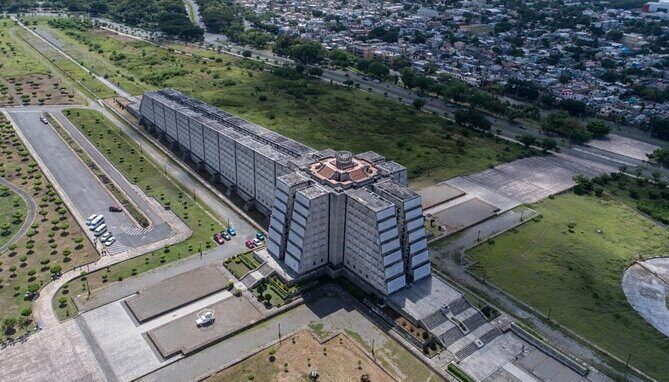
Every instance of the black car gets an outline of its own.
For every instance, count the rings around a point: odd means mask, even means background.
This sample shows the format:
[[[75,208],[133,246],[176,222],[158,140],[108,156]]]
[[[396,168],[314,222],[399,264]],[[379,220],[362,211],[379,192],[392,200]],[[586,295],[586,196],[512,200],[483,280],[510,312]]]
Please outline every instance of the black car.
[[[110,206],[109,209],[110,212],[122,212],[122,208],[118,206]]]

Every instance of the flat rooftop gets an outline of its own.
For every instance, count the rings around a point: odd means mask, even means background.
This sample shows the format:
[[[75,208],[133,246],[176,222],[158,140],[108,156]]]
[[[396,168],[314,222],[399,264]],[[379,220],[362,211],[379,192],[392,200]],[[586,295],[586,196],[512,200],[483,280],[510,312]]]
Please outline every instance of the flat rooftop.
[[[186,355],[226,338],[238,331],[262,319],[263,315],[244,297],[231,297],[206,307],[214,312],[215,318],[214,323],[202,328],[196,326],[197,312],[193,314],[184,316],[148,332],[148,336],[164,359],[180,354]]]
[[[448,233],[453,233],[469,227],[494,216],[500,211],[500,209],[478,198],[473,198],[437,212],[433,213],[433,217],[437,219],[438,224],[443,225]]]
[[[378,212],[393,206],[395,205],[391,203],[365,188],[360,188],[358,189],[354,189],[346,192],[347,196],[352,198],[373,211]]]
[[[161,315],[222,290],[227,286],[229,280],[214,264],[192,270],[164,280],[138,292],[135,296],[128,298],[125,302],[137,321],[141,323]]]
[[[462,295],[461,293],[434,275],[430,276],[416,282],[409,288],[405,288],[389,296],[388,299],[392,306],[401,310],[416,320],[421,320],[441,309],[443,305],[449,304],[459,299]]]
[[[428,187],[418,191],[422,198],[422,208],[425,210],[435,206],[440,205],[454,199],[462,196],[466,194],[464,191],[445,183],[441,183],[436,185]]]

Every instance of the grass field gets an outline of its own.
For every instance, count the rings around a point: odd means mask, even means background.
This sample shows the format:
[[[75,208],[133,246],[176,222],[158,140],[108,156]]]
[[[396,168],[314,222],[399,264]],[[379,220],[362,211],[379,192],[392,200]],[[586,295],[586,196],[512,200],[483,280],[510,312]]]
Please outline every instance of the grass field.
[[[218,221],[207,207],[192,199],[191,194],[168,176],[149,159],[141,153],[139,147],[122,133],[119,128],[96,111],[84,109],[65,110],[65,114],[88,138],[125,176],[144,190],[146,194],[153,196],[163,205],[168,206],[190,226],[193,232],[192,236],[184,242],[114,265],[106,269],[94,272],[86,276],[92,292],[108,283],[120,280],[194,254],[199,253],[200,247],[205,250],[214,246],[211,235],[222,230],[223,223]],[[80,278],[70,284],[76,284],[75,290],[85,281]],[[63,295],[62,290],[55,297],[55,302]]]
[[[52,273],[59,271],[63,272],[79,265],[95,261],[99,256],[71,214],[21,142],[15,131],[2,115],[0,119],[0,148],[3,160],[0,164],[0,175],[30,194],[38,205],[38,215],[27,234],[0,256],[0,319],[12,318],[17,319],[17,324],[12,331],[0,333],[0,341],[7,336],[17,336],[34,325],[30,320],[32,301],[23,297],[25,293],[32,289],[36,290],[49,281]]]
[[[132,40],[99,30],[61,30],[49,27],[44,19],[38,19],[38,30],[45,30],[62,41],[63,48],[85,64],[118,82],[135,94],[160,87],[172,87],[318,149],[328,148],[346,149],[358,152],[373,150],[408,167],[410,176],[419,186],[454,176],[477,171],[498,163],[512,160],[527,154],[522,147],[461,129],[444,119],[419,111],[387,98],[303,77],[291,78],[279,76],[262,64],[192,47],[193,55],[178,54],[171,50]]]
[[[12,20],[0,19],[0,73],[0,105],[45,104],[72,104],[81,100],[73,94],[72,88],[61,82],[59,77],[52,72],[43,60],[34,58],[38,54],[28,44],[15,35],[20,28]]]
[[[15,28],[15,22],[8,19],[0,19],[0,66],[3,78],[15,78],[31,74],[51,74],[50,70],[39,60],[34,60],[32,56],[18,45],[13,39],[10,34],[10,29]]]
[[[27,206],[20,196],[4,186],[0,184],[0,246],[4,245],[19,229],[25,220],[27,211]]]
[[[40,59],[46,59],[59,70],[64,73],[67,77],[76,82],[79,87],[88,95],[94,98],[108,98],[114,96],[115,92],[98,80],[93,75],[88,73],[76,64],[61,54],[51,46],[28,31],[20,27],[16,27],[10,32],[21,39],[41,55]]]
[[[478,262],[472,270],[503,289],[546,314],[551,310],[551,318],[623,359],[631,355],[631,364],[662,381],[669,380],[669,341],[639,316],[627,302],[621,287],[621,280],[624,269],[636,259],[654,256],[666,256],[669,252],[668,231],[655,224],[624,203],[613,199],[566,194],[531,206],[544,216],[540,221],[531,221],[513,231],[496,238],[493,244],[484,243],[470,251],[469,255]]]

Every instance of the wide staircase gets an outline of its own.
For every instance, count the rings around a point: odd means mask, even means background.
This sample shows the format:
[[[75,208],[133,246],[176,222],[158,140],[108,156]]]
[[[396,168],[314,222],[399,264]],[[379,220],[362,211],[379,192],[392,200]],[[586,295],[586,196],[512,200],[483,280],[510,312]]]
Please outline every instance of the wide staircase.
[[[105,377],[108,382],[117,382],[118,380],[113,371],[109,362],[103,352],[98,343],[93,336],[88,326],[83,317],[79,316],[75,320],[83,336],[86,340],[90,347],[96,360],[100,367]]]

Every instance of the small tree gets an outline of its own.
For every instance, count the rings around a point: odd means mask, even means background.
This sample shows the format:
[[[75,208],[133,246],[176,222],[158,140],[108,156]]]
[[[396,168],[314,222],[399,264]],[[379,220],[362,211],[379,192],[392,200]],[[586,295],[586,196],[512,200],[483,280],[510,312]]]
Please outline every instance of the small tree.
[[[418,98],[413,101],[412,106],[418,110],[421,110],[426,104],[426,103],[425,99],[421,98]]]
[[[2,324],[2,328],[4,333],[7,334],[12,332],[17,322],[17,320],[13,317],[9,317],[5,318]]]

